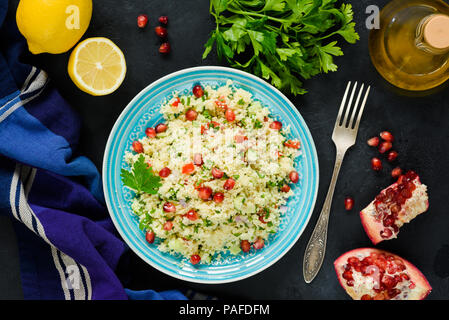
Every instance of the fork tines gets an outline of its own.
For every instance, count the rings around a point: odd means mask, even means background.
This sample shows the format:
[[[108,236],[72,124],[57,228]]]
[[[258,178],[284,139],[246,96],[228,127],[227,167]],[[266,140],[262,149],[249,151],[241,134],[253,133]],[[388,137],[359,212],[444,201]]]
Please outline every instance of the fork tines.
[[[357,82],[355,82],[348,103],[346,104],[347,97],[351,88],[351,81],[349,81],[343,98],[337,118],[336,123],[336,127],[341,127],[357,131],[359,126],[360,122],[364,109],[370,90],[370,85],[367,89],[362,102],[360,106],[359,105],[361,97],[364,91],[365,85],[362,83],[358,93],[357,98],[353,106],[353,100],[356,92],[357,86]],[[342,115],[345,110],[344,117],[342,120]],[[350,113],[351,117],[349,118]]]

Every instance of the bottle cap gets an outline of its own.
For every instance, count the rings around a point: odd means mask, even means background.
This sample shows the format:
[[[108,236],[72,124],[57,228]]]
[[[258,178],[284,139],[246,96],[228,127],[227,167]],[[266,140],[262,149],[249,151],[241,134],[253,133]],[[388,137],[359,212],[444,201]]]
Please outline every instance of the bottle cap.
[[[449,48],[449,16],[441,14],[435,14],[429,18],[429,20],[425,23],[424,30],[424,39],[428,45],[436,49],[445,49]]]

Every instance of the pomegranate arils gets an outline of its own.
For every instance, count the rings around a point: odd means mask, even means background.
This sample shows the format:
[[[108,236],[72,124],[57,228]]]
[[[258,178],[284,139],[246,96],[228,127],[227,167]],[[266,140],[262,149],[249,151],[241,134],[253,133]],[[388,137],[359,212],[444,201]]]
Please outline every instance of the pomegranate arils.
[[[145,239],[146,237],[146,241],[150,244],[152,244],[154,242],[155,238],[155,233],[151,231],[147,231],[146,234]]]
[[[243,252],[249,252],[251,247],[251,245],[248,240],[242,240],[241,243],[241,248]]]
[[[161,44],[161,45],[159,49],[159,52],[165,54],[169,53],[171,49],[170,44],[168,42]]]
[[[384,142],[380,143],[379,147],[379,151],[382,155],[383,154],[388,151],[392,148],[392,143],[388,141],[382,141]]]
[[[345,209],[348,211],[352,210],[354,205],[354,201],[352,197],[346,197],[345,200]]]
[[[138,141],[134,141],[132,144],[132,146],[133,150],[137,153],[143,153],[143,147],[142,143]]]
[[[387,156],[388,161],[391,162],[392,162],[396,160],[398,156],[398,152],[396,151],[390,151]]]
[[[380,159],[375,157],[373,158],[372,158],[371,162],[372,168],[373,170],[378,171],[382,170],[382,163]]]
[[[199,263],[201,259],[202,258],[198,255],[192,255],[190,259],[191,264],[195,265]]]
[[[148,22],[148,16],[144,14],[142,14],[137,17],[137,24],[139,28],[145,28]]]
[[[397,179],[398,177],[399,179],[399,175],[400,177],[402,173],[402,169],[399,167],[397,167],[393,169],[391,173],[392,177]]]
[[[167,29],[165,27],[157,26],[156,28],[155,26],[155,30],[156,36],[157,34],[160,38],[164,38],[167,37],[168,33]]]
[[[380,139],[377,137],[372,137],[374,138],[370,138],[367,142],[368,145],[372,147],[377,147],[379,145]]]
[[[158,19],[159,22],[166,25],[168,24],[168,17],[166,16],[160,16]]]
[[[204,94],[204,90],[201,85],[196,85],[194,86],[192,91],[195,97],[197,98],[201,98]]]
[[[393,136],[390,132],[386,131],[384,131],[380,133],[380,137],[384,140],[389,142],[393,142],[394,141],[394,137]]]

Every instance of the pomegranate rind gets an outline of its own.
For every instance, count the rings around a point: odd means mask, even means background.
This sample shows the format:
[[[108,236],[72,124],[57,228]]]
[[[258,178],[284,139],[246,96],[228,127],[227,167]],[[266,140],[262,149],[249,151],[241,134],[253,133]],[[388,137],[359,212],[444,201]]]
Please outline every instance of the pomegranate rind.
[[[353,287],[347,286],[346,281],[342,276],[345,264],[346,264],[349,257],[360,255],[368,255],[372,253],[383,253],[387,255],[391,255],[399,259],[404,263],[407,272],[411,280],[415,283],[416,287],[410,290],[407,300],[423,300],[429,295],[432,289],[428,281],[418,268],[408,261],[397,255],[387,251],[373,248],[359,248],[347,252],[343,254],[334,261],[334,267],[340,284],[350,297],[355,300],[360,300],[362,295],[356,292]]]
[[[417,187],[413,192],[411,198],[407,200],[404,206],[405,210],[405,214],[402,215],[399,228],[405,223],[408,223],[420,214],[424,213],[428,209],[429,205],[427,193],[427,187],[421,183],[419,176],[412,181]],[[367,207],[360,212],[360,217],[362,225],[367,235],[375,246],[382,241],[397,238],[397,233],[388,238],[382,238],[380,234],[385,227],[383,226],[382,221],[377,221],[375,217],[375,207],[374,203],[374,199]],[[380,191],[380,193],[384,193],[391,187],[395,188],[398,185],[397,182]]]

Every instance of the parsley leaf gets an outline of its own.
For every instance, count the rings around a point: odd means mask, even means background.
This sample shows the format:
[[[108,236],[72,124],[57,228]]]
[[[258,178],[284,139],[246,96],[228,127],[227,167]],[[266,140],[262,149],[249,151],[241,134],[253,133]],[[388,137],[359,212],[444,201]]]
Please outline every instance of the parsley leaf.
[[[140,155],[138,159],[134,164],[131,172],[121,168],[121,178],[124,185],[134,190],[139,193],[143,192],[150,194],[157,194],[159,187],[162,185],[160,181],[161,179],[160,177],[155,175],[151,167],[150,167],[145,163],[145,159],[143,155]]]

